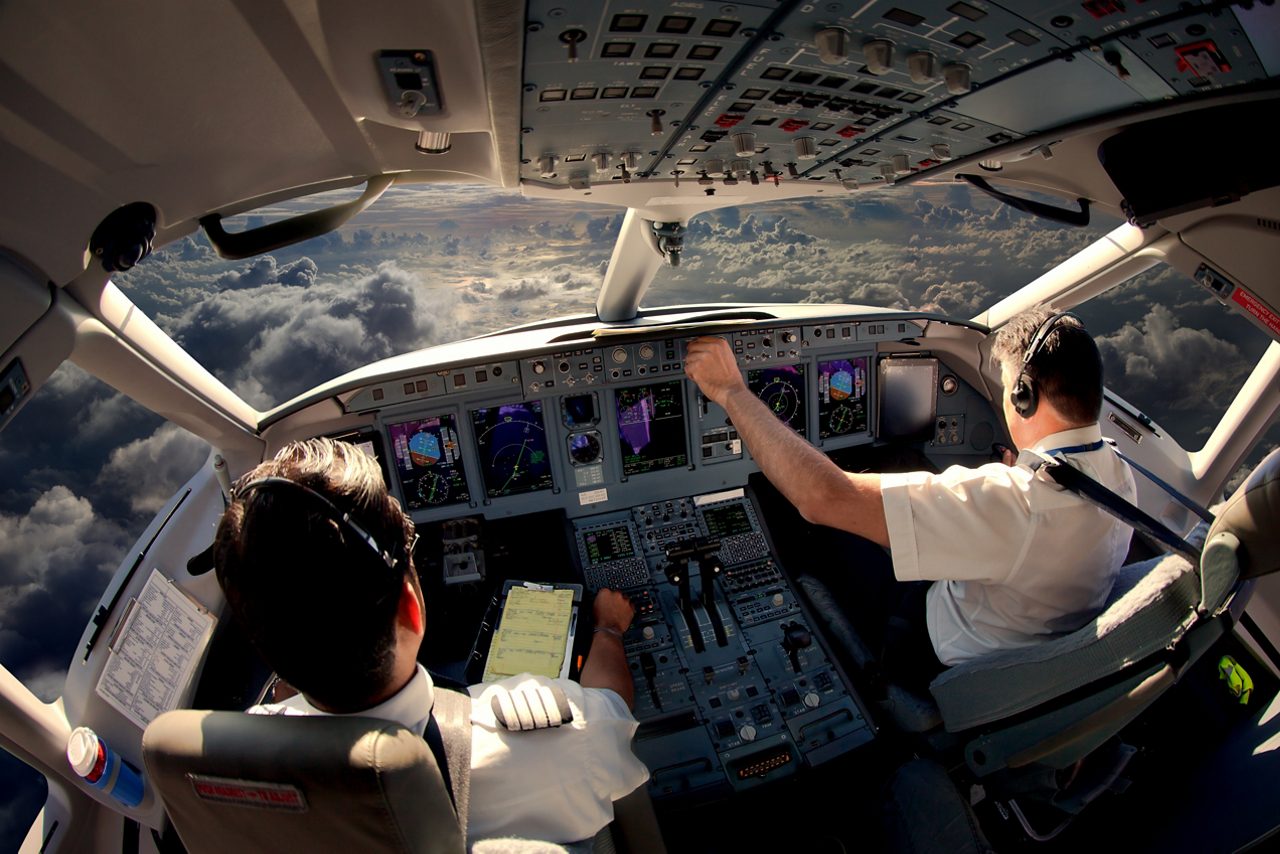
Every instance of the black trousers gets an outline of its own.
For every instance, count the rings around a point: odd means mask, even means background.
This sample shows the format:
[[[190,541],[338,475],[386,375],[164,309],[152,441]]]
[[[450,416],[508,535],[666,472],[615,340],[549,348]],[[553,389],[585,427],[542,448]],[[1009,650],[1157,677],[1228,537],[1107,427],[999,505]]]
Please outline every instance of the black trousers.
[[[933,581],[903,582],[896,580],[890,555],[882,547],[858,536],[828,528],[819,528],[815,538],[813,560],[807,571],[822,581],[830,589],[862,639],[878,660],[878,673],[864,674],[872,680],[895,683],[927,695],[927,684],[946,667],[938,660],[928,634],[926,614],[926,595]]]

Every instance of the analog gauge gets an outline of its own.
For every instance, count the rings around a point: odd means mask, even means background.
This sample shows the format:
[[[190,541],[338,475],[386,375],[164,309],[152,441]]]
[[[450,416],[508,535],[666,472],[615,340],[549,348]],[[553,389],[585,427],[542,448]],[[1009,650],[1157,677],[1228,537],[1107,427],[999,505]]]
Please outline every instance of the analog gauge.
[[[600,435],[595,432],[574,434],[569,437],[569,454],[572,462],[576,465],[587,465],[595,463],[600,459],[602,448]]]

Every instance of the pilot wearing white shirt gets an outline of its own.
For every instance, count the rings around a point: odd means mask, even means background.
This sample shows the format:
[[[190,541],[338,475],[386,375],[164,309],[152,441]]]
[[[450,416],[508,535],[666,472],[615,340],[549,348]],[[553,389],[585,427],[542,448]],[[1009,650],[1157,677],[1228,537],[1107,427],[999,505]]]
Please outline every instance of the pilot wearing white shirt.
[[[438,689],[416,659],[425,633],[425,603],[411,559],[414,525],[387,492],[378,464],[356,447],[322,438],[290,444],[238,481],[231,503],[218,527],[214,556],[217,575],[232,608],[269,665],[301,694],[251,711],[280,714],[351,714],[394,721],[421,735],[426,731]],[[629,749],[637,724],[630,712],[634,690],[620,639],[634,616],[630,601],[618,591],[601,590],[593,603],[596,631],[579,683],[522,675],[491,686],[473,686],[468,840],[514,837],[560,843],[589,839],[613,818],[612,803],[645,782],[649,773]],[[511,731],[497,719],[492,694],[541,686],[563,696],[568,708],[559,725],[527,732]]]
[[[872,633],[895,653],[895,677],[921,688],[945,665],[954,665],[994,650],[1026,646],[1079,628],[1099,613],[1126,555],[1131,531],[1114,518],[1026,464],[1045,454],[1076,467],[1131,503],[1136,495],[1129,467],[1102,440],[1098,419],[1102,400],[1102,364],[1096,345],[1076,317],[1033,309],[1014,318],[998,331],[991,354],[1001,367],[1004,413],[1011,437],[1023,454],[971,469],[955,466],[941,473],[874,474],[845,472],[774,416],[749,390],[724,339],[698,338],[687,347],[686,371],[706,395],[725,409],[762,471],[808,522],[843,530],[890,550],[893,576],[901,583],[879,608],[892,626]]]

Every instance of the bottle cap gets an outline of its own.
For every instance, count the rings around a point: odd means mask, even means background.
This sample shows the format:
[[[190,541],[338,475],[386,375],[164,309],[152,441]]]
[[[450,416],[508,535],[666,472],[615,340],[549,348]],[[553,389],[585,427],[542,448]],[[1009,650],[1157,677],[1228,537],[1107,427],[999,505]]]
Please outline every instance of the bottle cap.
[[[67,745],[67,757],[72,767],[78,775],[86,778],[90,776],[99,762],[99,740],[96,734],[90,729],[86,727],[78,727],[72,732]]]

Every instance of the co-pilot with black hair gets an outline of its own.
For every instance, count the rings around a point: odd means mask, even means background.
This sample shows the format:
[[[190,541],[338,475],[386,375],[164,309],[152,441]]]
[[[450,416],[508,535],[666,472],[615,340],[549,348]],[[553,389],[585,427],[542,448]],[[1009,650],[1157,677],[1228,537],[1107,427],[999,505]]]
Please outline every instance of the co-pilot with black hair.
[[[942,669],[996,650],[1027,646],[1079,628],[1099,613],[1128,551],[1130,528],[1006,452],[1004,461],[971,468],[955,466],[937,475],[924,472],[877,474],[845,472],[774,416],[747,388],[728,344],[721,338],[701,338],[689,344],[685,370],[705,394],[724,408],[765,475],[809,522],[845,531],[889,549],[893,567],[885,566],[883,550],[848,545],[852,556],[824,577],[856,591],[842,598],[864,638],[899,683],[922,689]],[[1024,455],[1049,455],[1076,468],[1129,501],[1134,501],[1136,487],[1128,467],[1102,439],[1099,423],[1103,389],[1101,357],[1093,340],[1076,317],[1035,310],[1018,315],[997,332],[992,353],[1001,368],[1003,409],[1011,438]]]
[[[239,480],[218,529],[213,550],[218,579],[232,609],[269,665],[301,694],[251,712],[300,715],[353,714],[397,722],[423,737],[437,705],[447,700],[416,659],[425,633],[425,604],[412,559],[415,526],[388,492],[376,461],[354,446],[325,438],[292,443]],[[629,749],[637,725],[629,710],[634,691],[621,641],[634,613],[629,600],[616,590],[600,590],[594,600],[595,634],[579,683],[524,674],[491,686],[472,686],[468,834],[470,840],[513,836],[552,842],[572,842],[590,838],[613,818],[612,803],[643,783],[649,774]]]

